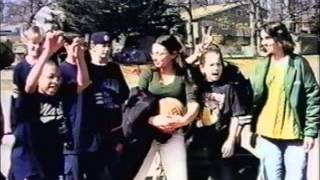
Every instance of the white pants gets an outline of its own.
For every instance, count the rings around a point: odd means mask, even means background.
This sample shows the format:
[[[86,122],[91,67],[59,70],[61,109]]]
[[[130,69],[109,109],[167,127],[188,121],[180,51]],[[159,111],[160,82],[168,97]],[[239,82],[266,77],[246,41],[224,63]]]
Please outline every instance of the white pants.
[[[135,180],[145,180],[156,153],[159,152],[161,161],[167,180],[187,180],[187,170],[186,149],[184,139],[184,135],[181,133],[175,133],[166,143],[162,144],[154,140],[148,153],[140,169],[135,178]]]

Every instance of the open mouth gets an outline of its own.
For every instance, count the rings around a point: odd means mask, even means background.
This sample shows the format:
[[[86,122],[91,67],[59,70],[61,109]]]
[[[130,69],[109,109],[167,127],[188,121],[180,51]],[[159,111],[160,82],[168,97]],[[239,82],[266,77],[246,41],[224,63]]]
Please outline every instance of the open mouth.
[[[58,90],[58,85],[54,84],[56,85],[51,85],[50,84],[49,89],[56,91]]]
[[[213,80],[218,80],[220,78],[220,74],[218,73],[213,73],[212,72],[211,77]]]

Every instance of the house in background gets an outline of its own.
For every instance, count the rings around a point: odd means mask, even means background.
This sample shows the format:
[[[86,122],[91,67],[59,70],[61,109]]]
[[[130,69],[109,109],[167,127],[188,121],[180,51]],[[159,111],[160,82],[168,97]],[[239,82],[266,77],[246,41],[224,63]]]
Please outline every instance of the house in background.
[[[23,25],[23,23],[19,23],[7,24],[3,23],[1,24],[0,25],[0,41],[3,42],[10,42],[12,44],[18,41],[20,41],[20,30]]]
[[[242,56],[250,56],[250,51],[248,47],[246,47],[250,45],[250,14],[249,16],[250,8],[250,4],[238,3],[229,3],[225,4],[219,4],[193,8],[191,11],[192,15],[193,33],[194,38],[197,43],[201,38],[201,27],[206,27],[212,26],[212,34],[216,35],[220,40],[220,42],[224,49],[224,53],[235,56],[237,55]],[[181,15],[182,19],[187,20],[191,16],[186,12],[182,12]],[[262,11],[263,17],[266,17],[267,13],[266,9]],[[189,29],[186,30],[189,31]]]

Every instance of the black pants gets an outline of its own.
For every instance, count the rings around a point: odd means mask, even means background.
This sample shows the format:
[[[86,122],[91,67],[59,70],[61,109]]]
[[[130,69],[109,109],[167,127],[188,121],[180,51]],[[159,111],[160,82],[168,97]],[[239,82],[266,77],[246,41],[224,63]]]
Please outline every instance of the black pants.
[[[106,157],[104,153],[93,152],[91,153],[87,152],[89,153],[82,153],[79,155],[68,155],[66,158],[67,164],[71,165],[70,166],[69,168],[65,169],[65,179],[68,180],[111,180],[111,178],[108,170],[106,164],[107,159],[104,157]]]
[[[196,128],[193,132],[193,137],[194,135],[193,141],[200,147],[206,148],[208,161],[210,162],[209,165],[207,174],[212,177],[216,180],[235,180],[235,161],[233,157],[233,156],[229,158],[222,158],[221,148],[228,134],[228,128],[227,128],[220,132],[217,131],[214,126],[210,126],[206,127]]]

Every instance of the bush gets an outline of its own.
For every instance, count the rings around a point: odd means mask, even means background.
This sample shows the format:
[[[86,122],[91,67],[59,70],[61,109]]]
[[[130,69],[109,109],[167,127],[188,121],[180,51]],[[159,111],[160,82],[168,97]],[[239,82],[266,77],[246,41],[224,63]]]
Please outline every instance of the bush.
[[[0,58],[1,56],[0,63],[0,70],[1,70],[9,66],[13,63],[14,59],[14,54],[12,50],[9,46],[4,43],[0,42]]]

